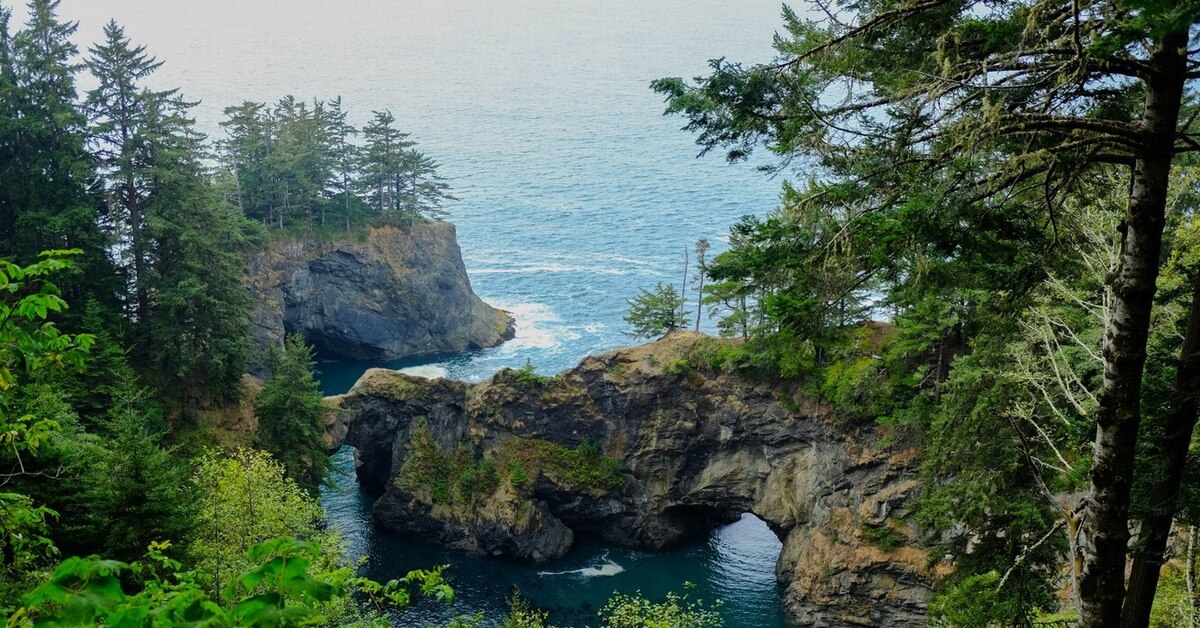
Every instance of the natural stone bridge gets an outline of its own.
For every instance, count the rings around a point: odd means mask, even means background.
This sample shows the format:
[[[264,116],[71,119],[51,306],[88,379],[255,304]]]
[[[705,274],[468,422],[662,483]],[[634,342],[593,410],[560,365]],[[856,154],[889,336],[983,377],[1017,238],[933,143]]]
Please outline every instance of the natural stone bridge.
[[[911,448],[882,446],[873,428],[841,425],[829,408],[785,385],[707,371],[700,357],[719,341],[699,335],[679,334],[658,343],[593,356],[552,379],[509,369],[480,384],[417,378],[382,369],[369,370],[348,394],[335,398],[345,410],[330,428],[333,443],[355,446],[361,486],[380,495],[373,512],[378,525],[393,531],[415,534],[461,549],[539,561],[564,554],[577,533],[592,533],[621,544],[657,549],[705,533],[749,511],[765,521],[784,543],[775,574],[785,589],[785,610],[795,625],[832,626],[921,626],[930,589],[927,552],[910,545],[913,533],[904,521],[906,501],[915,490]]]

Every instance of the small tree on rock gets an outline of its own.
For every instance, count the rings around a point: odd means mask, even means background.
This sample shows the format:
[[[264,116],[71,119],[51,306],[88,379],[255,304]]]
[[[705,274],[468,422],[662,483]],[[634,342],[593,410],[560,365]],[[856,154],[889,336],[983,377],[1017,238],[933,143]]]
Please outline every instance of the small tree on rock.
[[[639,295],[627,301],[630,309],[624,320],[631,325],[631,330],[627,334],[634,337],[645,338],[664,337],[677,330],[686,328],[688,324],[687,316],[683,311],[683,299],[673,284],[657,283],[653,290],[642,289]]]

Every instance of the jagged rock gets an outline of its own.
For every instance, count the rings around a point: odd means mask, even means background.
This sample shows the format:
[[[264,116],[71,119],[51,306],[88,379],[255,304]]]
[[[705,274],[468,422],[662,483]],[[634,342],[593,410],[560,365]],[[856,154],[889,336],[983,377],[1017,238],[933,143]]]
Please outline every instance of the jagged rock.
[[[658,549],[700,535],[749,511],[765,521],[784,543],[775,574],[785,588],[785,611],[798,626],[923,626],[933,576],[926,552],[916,547],[914,530],[902,519],[906,501],[915,491],[915,449],[899,444],[884,445],[873,426],[842,423],[829,408],[788,384],[708,371],[696,357],[720,341],[696,334],[677,334],[657,343],[587,357],[576,367],[549,379],[507,369],[479,384],[417,378],[382,369],[369,370],[348,394],[335,399],[345,410],[329,431],[358,449],[358,476],[363,487],[381,494],[373,513],[379,526],[479,552],[535,560],[559,556],[569,548],[574,531],[598,534],[615,543]],[[599,445],[605,456],[587,456],[585,442]]]
[[[287,241],[279,239],[251,260],[248,286],[255,303],[254,334],[259,347],[279,343],[285,333],[300,333],[325,357],[354,360],[386,360],[452,354],[496,345],[512,337],[514,329],[511,316],[484,303],[471,290],[452,223],[438,221],[417,223],[407,228],[388,226],[371,229],[363,239]]]

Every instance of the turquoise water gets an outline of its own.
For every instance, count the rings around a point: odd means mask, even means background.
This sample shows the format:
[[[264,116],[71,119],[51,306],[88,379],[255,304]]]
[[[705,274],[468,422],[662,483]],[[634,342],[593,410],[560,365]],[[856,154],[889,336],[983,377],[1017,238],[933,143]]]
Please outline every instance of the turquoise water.
[[[479,0],[210,0],[203,2],[124,0],[63,0],[62,14],[81,23],[77,39],[82,49],[99,38],[103,23],[113,16],[163,61],[157,87],[181,87],[185,97],[202,100],[196,112],[201,127],[217,135],[222,108],[246,100],[342,96],[359,124],[375,109],[389,108],[425,150],[438,159],[461,200],[450,207],[474,289],[488,301],[517,315],[518,336],[505,346],[433,364],[434,372],[474,381],[529,360],[544,374],[570,367],[586,354],[631,343],[623,334],[625,299],[658,281],[680,282],[683,249],[705,236],[720,250],[729,225],[745,214],[762,214],[774,207],[780,185],[747,165],[729,166],[716,157],[697,160],[692,137],[678,130],[681,120],[661,117],[662,101],[646,87],[654,77],[703,74],[708,58],[769,59],[771,35],[780,25],[778,0],[507,0],[498,3]],[[513,585],[568,625],[582,625],[614,589],[659,595],[694,580],[703,598],[723,598],[728,627],[772,628],[783,625],[773,570],[780,544],[762,523],[750,517],[717,532],[706,542],[655,555],[583,540],[571,555],[550,565],[532,566],[477,559],[371,530],[368,501],[348,474],[324,498],[332,524],[347,534],[354,553],[368,557],[368,572],[384,578],[418,566],[448,563],[460,596],[452,612],[500,612]],[[326,392],[344,392],[370,363],[322,364]],[[444,610],[422,606],[399,620],[406,625],[422,625],[445,616]],[[616,575],[538,574],[542,571],[568,572],[611,563],[625,569]],[[338,464],[351,465],[344,451]]]
[[[458,597],[450,607],[427,599],[397,614],[396,625],[413,626],[437,625],[457,615],[471,615],[482,612],[489,619],[502,618],[507,610],[506,600],[517,590],[537,607],[550,611],[552,621],[561,626],[595,625],[597,612],[614,591],[629,593],[640,591],[652,599],[661,599],[669,592],[683,592],[707,602],[721,600],[720,612],[729,628],[772,628],[786,626],[780,605],[780,590],[772,571],[781,546],[766,524],[748,513],[739,521],[715,531],[707,540],[656,553],[612,546],[597,539],[579,538],[570,553],[556,561],[535,565],[481,557],[454,551],[414,539],[376,532],[371,528],[370,497],[357,490],[352,481],[353,463],[349,450],[344,450],[337,456],[337,468],[350,480],[324,492],[323,501],[333,523],[346,537],[356,555],[366,557],[365,574],[378,579],[392,579],[411,569],[449,564],[448,574]],[[683,585],[689,581],[696,586],[688,591]]]

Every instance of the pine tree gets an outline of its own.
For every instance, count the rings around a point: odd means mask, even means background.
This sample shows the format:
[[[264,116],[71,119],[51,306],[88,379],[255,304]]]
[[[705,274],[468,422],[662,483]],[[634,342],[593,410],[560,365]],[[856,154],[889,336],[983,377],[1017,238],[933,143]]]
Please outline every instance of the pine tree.
[[[315,365],[312,349],[306,345],[301,336],[293,335],[286,339],[283,347],[274,349],[269,358],[269,376],[257,400],[256,413],[259,424],[257,439],[259,446],[274,456],[285,468],[289,477],[302,486],[315,490],[327,477],[332,467],[324,441],[326,417],[329,410],[313,373]]]
[[[902,280],[927,273],[922,266],[953,257],[1000,223],[1008,223],[1010,242],[995,242],[991,251],[976,248],[978,262],[1012,247],[1024,254],[987,268],[980,262],[973,268],[995,288],[1017,293],[1039,272],[1035,252],[1056,240],[1071,201],[1117,167],[1126,175],[1117,266],[1109,275],[1103,383],[1096,395],[1094,450],[1081,532],[1081,626],[1146,625],[1162,557],[1152,556],[1136,569],[1125,594],[1126,555],[1129,550],[1131,489],[1141,418],[1141,397],[1151,317],[1162,254],[1170,173],[1184,155],[1200,150],[1194,89],[1200,55],[1194,46],[1200,6],[1195,0],[1127,4],[1102,0],[1023,0],[998,4],[935,1],[858,3],[808,20],[785,7],[786,33],[774,38],[779,57],[753,67],[716,59],[711,75],[692,85],[677,77],[654,82],[668,100],[668,112],[685,114],[705,151],[722,146],[731,160],[740,160],[762,143],[791,163],[806,163],[812,183],[790,203],[843,212],[848,231],[874,232],[871,273]],[[947,341],[963,347],[963,328],[954,324],[945,329]],[[913,250],[912,242],[925,242],[927,250]]]
[[[398,213],[404,201],[402,191],[407,182],[404,164],[405,151],[413,146],[406,133],[402,133],[394,127],[395,117],[387,110],[373,112],[373,119],[361,130],[365,144],[361,152],[359,187],[374,208],[381,216]]]
[[[110,240],[100,227],[97,198],[91,193],[95,175],[91,160],[85,149],[86,119],[78,107],[75,81],[77,48],[69,41],[77,25],[57,19],[58,0],[33,0],[28,4],[29,22],[10,40],[7,33],[0,35],[0,76],[1,109],[0,138],[6,168],[0,168],[0,250],[22,263],[32,262],[41,250],[78,248],[85,252],[78,260],[80,276],[59,282],[69,301],[81,303],[90,295],[111,304],[119,291],[107,252]]]
[[[352,207],[356,205],[358,200],[354,195],[354,183],[358,169],[358,149],[351,141],[351,137],[358,134],[358,130],[347,122],[347,113],[342,106],[342,100],[340,96],[330,102],[327,112],[327,121],[330,132],[330,150],[335,159],[335,175],[330,184],[330,192],[340,205],[346,230],[350,231]],[[322,227],[325,223],[325,216],[322,212]]]
[[[173,394],[225,400],[237,395],[247,359],[251,305],[241,283],[245,263],[244,252],[254,245],[242,215],[219,199],[205,176],[202,148],[203,137],[194,131],[194,121],[188,116],[191,104],[177,97],[164,104],[165,110],[156,104],[147,110],[146,133],[155,149],[147,173],[158,182],[145,207],[151,239],[149,288],[155,296],[146,325],[144,351]]]
[[[150,91],[141,84],[163,64],[147,54],[145,46],[133,46],[121,26],[111,20],[104,28],[105,42],[90,48],[87,66],[99,85],[87,94],[86,107],[92,123],[91,133],[95,156],[105,181],[107,214],[117,225],[127,262],[126,275],[134,295],[131,313],[135,319],[144,321],[149,314],[150,300],[148,285],[148,237],[146,231],[145,204],[155,182],[146,175],[154,148],[146,128],[148,111],[153,107],[161,108],[178,90]]]
[[[161,409],[147,390],[141,389],[131,374],[119,384],[115,403],[110,411],[106,434],[106,451],[93,479],[102,498],[94,502],[93,521],[95,528],[106,532],[101,548],[104,555],[122,560],[132,560],[143,556],[151,541],[170,541],[177,544],[190,537],[193,493],[189,480],[190,469],[187,461],[164,448],[162,442],[166,426]]]
[[[265,225],[270,223],[274,215],[273,194],[266,168],[266,160],[270,153],[273,140],[273,131],[265,104],[247,101],[238,106],[227,107],[224,111],[226,119],[220,124],[227,136],[219,143],[218,148],[225,167],[231,172],[235,187],[235,195],[237,207],[244,215]]]
[[[445,216],[445,211],[441,208],[446,201],[458,200],[450,192],[450,187],[438,173],[439,164],[427,155],[415,149],[410,148],[402,152],[400,166],[403,176],[401,187],[398,191],[401,197],[400,204],[401,210],[409,216],[435,219],[439,219]]]
[[[632,328],[627,334],[634,337],[661,338],[675,331],[686,328],[688,324],[687,315],[682,311],[683,299],[673,284],[667,285],[660,283],[652,290],[642,289],[638,296],[628,300],[629,310],[624,319]]]

